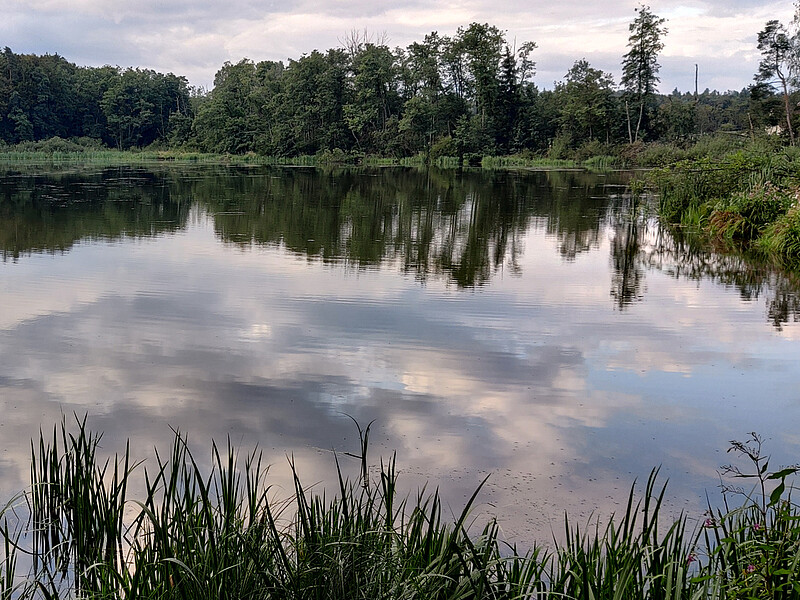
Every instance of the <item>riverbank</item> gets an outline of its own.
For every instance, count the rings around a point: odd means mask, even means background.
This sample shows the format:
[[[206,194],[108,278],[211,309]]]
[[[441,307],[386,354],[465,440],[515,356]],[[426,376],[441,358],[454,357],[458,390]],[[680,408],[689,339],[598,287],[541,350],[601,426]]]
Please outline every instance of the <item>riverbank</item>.
[[[713,242],[725,244],[735,249],[751,251],[791,267],[796,267],[800,262],[800,151],[793,147],[770,148],[755,145],[715,158],[708,157],[680,161],[670,166],[653,170],[643,178],[659,195],[659,210],[661,218],[670,223],[700,230]]]
[[[286,165],[303,166],[344,165],[385,166],[433,166],[444,168],[477,167],[488,169],[523,168],[581,168],[599,170],[663,167],[684,160],[723,156],[730,151],[747,146],[747,142],[730,136],[703,136],[691,144],[641,143],[620,145],[596,144],[591,147],[568,151],[556,149],[543,153],[527,152],[504,156],[469,154],[459,157],[433,153],[401,157],[376,155],[338,150],[325,150],[316,154],[285,157],[267,156],[254,153],[234,154],[205,153],[189,147],[153,147],[125,150],[110,149],[91,139],[65,140],[57,137],[42,141],[0,146],[0,165],[36,163],[57,164],[86,163],[108,165],[163,161],[199,163]]]
[[[235,447],[213,445],[210,467],[199,466],[182,435],[176,434],[170,453],[145,467],[131,462],[130,455],[101,457],[99,435],[88,430],[85,419],[74,426],[63,425],[32,443],[30,487],[12,500],[4,511],[0,594],[5,598],[63,597],[142,598],[597,598],[795,598],[800,574],[800,509],[791,503],[788,481],[795,468],[771,472],[758,435],[731,447],[745,465],[729,467],[727,475],[752,479],[757,493],[699,518],[699,526],[686,514],[670,524],[659,522],[665,486],[654,471],[641,492],[633,485],[623,513],[607,518],[602,526],[582,526],[565,519],[565,542],[521,552],[503,542],[497,523],[491,520],[479,531],[471,530],[472,508],[483,484],[479,484],[459,515],[449,520],[438,493],[422,491],[409,497],[400,495],[395,457],[372,464],[367,459],[370,428],[360,429],[359,475],[348,479],[336,455],[332,465],[338,491],[330,496],[306,484],[294,468],[295,494],[288,500],[276,500],[270,493],[267,471],[257,451],[242,457]],[[20,575],[20,564],[30,551],[31,567],[27,575]],[[131,498],[128,491],[143,483],[144,497]],[[731,489],[726,499],[733,503],[738,495]]]

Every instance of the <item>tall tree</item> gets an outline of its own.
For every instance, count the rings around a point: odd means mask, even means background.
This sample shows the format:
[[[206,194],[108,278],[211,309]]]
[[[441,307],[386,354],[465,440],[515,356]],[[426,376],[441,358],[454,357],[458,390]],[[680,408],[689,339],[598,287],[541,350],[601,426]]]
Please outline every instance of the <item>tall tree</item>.
[[[200,146],[204,150],[214,152],[244,153],[255,149],[255,140],[259,133],[265,130],[261,109],[265,100],[254,93],[258,90],[257,67],[251,60],[244,59],[236,64],[227,63],[215,74],[214,88],[208,99],[199,109],[194,124]]]
[[[658,56],[664,46],[662,39],[668,31],[664,26],[666,20],[652,13],[649,7],[643,5],[636,9],[638,15],[629,26],[630,35],[628,43],[629,51],[624,55],[622,64],[623,72],[621,83],[626,92],[628,131],[630,143],[638,141],[646,106],[655,94],[657,84],[660,80],[658,76],[659,69]],[[631,121],[630,107],[631,103],[638,109],[638,117],[634,131]]]
[[[353,83],[354,89],[352,101],[343,107],[345,119],[359,148],[365,150],[373,151],[378,134],[385,132],[391,118],[399,112],[399,96],[397,92],[396,61],[390,49],[385,46],[378,46],[368,43],[354,59],[353,68],[355,75]]]
[[[475,112],[479,117],[482,127],[491,127],[490,118],[499,90],[499,71],[503,48],[506,44],[503,31],[494,26],[487,24],[472,23],[466,28],[459,28],[456,38],[453,43],[454,49],[458,52],[459,58],[466,67],[466,87],[473,102]]]
[[[609,74],[591,67],[585,58],[575,62],[572,68],[567,72],[564,83],[557,86],[557,90],[563,97],[559,120],[563,132],[576,142],[604,138],[607,143],[610,139],[611,116],[614,112],[613,77]]]
[[[792,119],[792,111],[789,97],[791,89],[797,82],[798,53],[800,49],[797,34],[791,35],[779,21],[771,20],[766,23],[765,27],[758,35],[758,49],[762,55],[758,72],[755,76],[755,81],[759,84],[771,88],[779,86],[783,99],[786,125],[789,133],[791,145],[795,143]],[[800,13],[800,5],[797,6],[798,13]],[[799,20],[796,15],[795,22]]]
[[[498,85],[498,92],[494,110],[497,145],[503,152],[509,152],[513,143],[514,128],[517,120],[520,101],[516,59],[506,46],[501,64]]]

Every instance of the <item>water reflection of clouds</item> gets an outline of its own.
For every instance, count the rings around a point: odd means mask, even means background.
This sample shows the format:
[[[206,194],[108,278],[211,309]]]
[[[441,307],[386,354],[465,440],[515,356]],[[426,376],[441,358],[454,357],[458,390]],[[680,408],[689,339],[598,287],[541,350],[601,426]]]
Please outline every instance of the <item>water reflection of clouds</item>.
[[[25,423],[35,413],[42,422],[57,421],[59,411],[88,410],[110,440],[133,436],[141,449],[159,443],[169,423],[191,432],[193,439],[217,437],[231,431],[251,441],[278,436],[281,450],[336,445],[353,432],[337,412],[378,419],[379,429],[391,435],[385,446],[398,449],[422,473],[443,477],[457,469],[489,471],[501,463],[516,472],[511,447],[523,439],[537,439],[537,460],[524,459],[529,472],[545,473],[558,454],[551,423],[567,415],[556,398],[541,398],[545,410],[527,411],[544,389],[579,388],[581,359],[577,350],[514,342],[510,353],[507,339],[484,335],[480,321],[489,307],[454,315],[453,323],[441,318],[442,302],[459,311],[446,291],[441,298],[430,298],[422,289],[399,286],[394,299],[389,299],[379,273],[364,274],[354,293],[352,281],[343,284],[332,276],[329,288],[312,296],[304,278],[292,279],[281,263],[282,278],[249,255],[220,258],[217,265],[204,250],[184,258],[190,263],[202,259],[205,276],[214,278],[218,293],[199,293],[183,273],[194,273],[193,266],[174,260],[177,240],[163,240],[153,245],[150,258],[146,247],[139,247],[135,257],[117,256],[102,276],[92,279],[99,287],[81,286],[84,297],[55,298],[48,311],[20,303],[18,323],[4,332],[3,367],[28,386]],[[182,292],[172,296],[141,289],[142,282],[173,276]],[[27,449],[26,438],[36,430],[6,417],[3,422],[25,437],[8,447]],[[262,273],[280,288],[250,291],[245,283]],[[20,398],[18,382],[4,386],[3,398]],[[367,306],[352,299],[370,297],[370,284],[381,290]],[[259,332],[258,337],[242,348],[241,332]],[[26,469],[27,451],[14,454],[21,473]],[[147,273],[136,281],[129,277],[134,263]],[[75,268],[81,266],[85,248],[72,253]],[[475,485],[478,477],[464,474],[464,487]],[[528,381],[536,381],[535,391],[519,391]],[[332,389],[340,401],[324,403]],[[96,247],[95,252],[114,253],[114,248]],[[242,259],[233,270],[229,261]],[[166,252],[173,260],[158,260]],[[284,298],[303,298],[289,304]]]
[[[742,432],[733,430],[749,413],[743,410],[711,435],[702,433],[713,419],[713,404],[722,395],[761,385],[757,377],[718,379],[722,362],[748,369],[774,369],[782,398],[787,399],[794,345],[784,355],[761,358],[747,350],[775,335],[757,314],[742,319],[742,300],[718,286],[679,282],[649,271],[650,301],[610,318],[607,251],[583,254],[552,278],[545,277],[561,260],[552,250],[553,241],[529,235],[521,261],[524,277],[501,277],[484,289],[458,293],[440,281],[421,286],[388,267],[343,274],[329,265],[301,260],[277,250],[224,251],[203,218],[196,217],[186,234],[127,244],[82,246],[48,264],[29,267],[47,274],[45,279],[18,277],[10,295],[0,345],[3,453],[0,473],[17,484],[28,470],[28,439],[42,423],[57,422],[61,411],[89,411],[92,425],[105,431],[110,448],[129,436],[144,451],[170,437],[169,424],[188,432],[198,448],[227,434],[249,446],[259,441],[273,463],[284,465],[284,454],[293,451],[309,480],[328,479],[330,462],[317,448],[355,449],[353,426],[341,413],[348,413],[363,422],[376,418],[376,451],[396,449],[411,482],[432,478],[455,505],[487,473],[493,473],[485,496],[515,535],[524,536],[559,518],[565,508],[584,514],[623,500],[630,480],[662,462],[676,475],[677,496],[710,475],[718,463],[713,447]],[[62,295],[54,291],[68,279],[81,282]],[[692,438],[695,451],[687,450],[684,435]]]

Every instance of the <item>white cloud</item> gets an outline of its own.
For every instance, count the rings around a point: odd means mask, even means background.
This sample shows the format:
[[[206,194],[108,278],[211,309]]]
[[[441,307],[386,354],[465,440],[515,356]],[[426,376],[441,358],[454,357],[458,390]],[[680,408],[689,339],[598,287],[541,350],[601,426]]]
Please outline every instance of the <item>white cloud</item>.
[[[474,21],[490,23],[508,31],[509,40],[537,41],[538,85],[548,87],[582,57],[619,78],[619,63],[627,42],[628,28],[638,2],[589,3],[567,0],[558,3],[515,0],[499,3],[481,0],[429,4],[414,0],[393,3],[358,0],[331,0],[279,1],[231,0],[223,4],[210,0],[141,1],[107,0],[0,0],[0,10],[6,16],[0,24],[0,38],[16,52],[58,53],[79,64],[94,65],[112,64],[146,67],[187,76],[192,84],[210,87],[216,70],[226,61],[237,61],[246,56],[254,60],[286,60],[317,49],[323,50],[338,46],[341,38],[351,29],[385,32],[391,45],[404,46],[433,30],[452,35],[458,27]],[[654,12],[669,19],[661,73],[663,91],[694,89],[694,63],[700,64],[701,87],[741,89],[750,83],[757,65],[756,34],[771,17],[790,22],[792,7],[789,2],[662,0],[650,2]]]

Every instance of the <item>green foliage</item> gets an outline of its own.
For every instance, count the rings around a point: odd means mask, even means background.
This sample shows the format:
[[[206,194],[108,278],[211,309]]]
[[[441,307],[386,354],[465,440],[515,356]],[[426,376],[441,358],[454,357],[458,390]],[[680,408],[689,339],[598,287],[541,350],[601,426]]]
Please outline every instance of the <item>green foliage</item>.
[[[680,221],[686,211],[712,200],[727,197],[739,191],[746,189],[753,175],[771,166],[772,157],[753,152],[740,151],[731,153],[720,160],[716,160],[706,157],[694,160],[682,160],[671,166],[652,171],[647,179],[660,191],[660,212],[668,221]]]
[[[173,598],[503,598],[526,597],[543,587],[544,555],[535,549],[526,555],[502,553],[497,524],[490,521],[477,535],[469,535],[466,521],[480,485],[454,522],[445,521],[443,504],[437,492],[400,498],[394,457],[381,463],[375,478],[367,460],[370,427],[361,430],[360,475],[353,479],[346,477],[335,455],[338,492],[331,496],[306,489],[292,463],[295,490],[290,504],[272,500],[266,480],[267,471],[258,452],[241,458],[229,442],[224,449],[212,444],[210,471],[203,470],[189,449],[186,438],[177,432],[170,452],[165,458],[156,453],[156,467],[143,473],[145,493],[142,502],[126,502],[126,492],[138,467],[130,464],[129,453],[102,462],[96,454],[100,437],[88,431],[83,419],[75,432],[64,423],[51,440],[42,435],[32,449],[32,485],[28,496],[32,517],[29,531],[33,564],[27,579],[19,581],[13,572],[17,538],[10,536],[6,525],[6,568],[0,578],[4,590],[16,584],[18,597]],[[121,520],[125,506],[136,509],[128,521]]]
[[[800,164],[800,152],[794,148],[775,148],[768,140],[757,140],[744,148],[718,157],[713,156],[722,149],[719,137],[710,137],[705,144],[687,150],[686,154],[700,157],[680,161],[670,166],[654,170],[646,176],[648,183],[660,193],[660,214],[667,220],[697,227],[713,237],[750,247],[775,260],[795,268],[800,260],[800,213],[798,209],[798,168]]]
[[[796,201],[795,195],[788,191],[768,183],[763,185],[759,184],[747,192],[738,192],[724,200],[718,202],[710,216],[708,226],[710,233],[731,239],[753,239],[763,232],[764,228],[779,219]]]
[[[430,153],[431,161],[436,161],[443,157],[452,157],[457,156],[459,151],[457,142],[450,136],[446,136],[437,141],[432,147]]]
[[[745,460],[744,470],[737,465],[727,465],[722,468],[722,476],[753,481],[754,487],[749,491],[739,486],[726,485],[723,489],[725,496],[725,509],[709,509],[703,533],[708,564],[696,579],[706,588],[721,589],[722,593],[714,597],[760,599],[784,599],[797,598],[800,592],[800,513],[791,500],[791,486],[787,486],[787,478],[799,471],[796,465],[770,471],[770,457],[763,454],[761,437],[753,432],[745,442],[733,440],[729,450]],[[730,504],[736,496],[743,498],[744,502],[732,509]]]
[[[792,146],[795,142],[794,127],[792,117],[793,110],[790,106],[789,95],[792,85],[796,84],[798,64],[798,49],[800,49],[800,33],[790,34],[778,20],[771,20],[766,23],[765,27],[758,35],[758,48],[762,56],[755,79],[759,85],[771,88],[778,87],[783,98],[785,113],[784,128],[788,133]]]
[[[613,89],[614,83],[611,75],[590,67],[588,62],[584,59],[576,62],[565,77],[565,82],[557,87],[557,92],[562,98],[559,121],[563,131],[573,139],[593,141],[600,139],[607,140],[611,134],[615,100]]]
[[[687,158],[687,151],[673,144],[655,142],[642,147],[641,152],[637,153],[636,160],[636,165],[644,167],[667,167]]]
[[[697,132],[697,104],[696,99],[683,97],[674,92],[659,103],[654,118],[654,128],[658,133],[659,138],[671,142],[680,142],[691,139]]]
[[[795,198],[795,204],[781,217],[773,223],[765,230],[763,235],[758,241],[759,248],[769,254],[778,258],[783,261],[796,266],[800,260],[800,209]]]
[[[658,73],[660,69],[657,58],[664,46],[663,38],[668,32],[664,26],[665,20],[652,13],[649,7],[643,5],[636,9],[638,15],[629,26],[630,35],[628,42],[629,50],[623,58],[621,83],[626,93],[626,107],[629,142],[634,143],[640,139],[640,131],[647,128],[645,109],[656,90],[656,85],[659,81]]]
[[[655,489],[657,470],[653,470],[649,478],[642,498],[635,502],[633,486],[625,510],[620,520],[611,519],[603,530],[598,524],[594,530],[581,531],[580,527],[572,527],[565,521],[566,533],[564,546],[559,548],[557,561],[550,571],[551,590],[567,598],[652,599],[689,597],[694,587],[686,561],[687,549],[695,544],[686,530],[686,518],[680,517],[665,531],[659,530],[659,519],[665,488]]]
[[[31,521],[6,506],[1,515],[0,592],[3,598],[308,598],[575,599],[692,600],[797,598],[800,575],[800,511],[791,501],[791,478],[798,469],[795,465],[771,471],[756,433],[746,442],[733,442],[730,450],[746,458],[751,468],[723,467],[723,476],[756,481],[752,492],[726,486],[724,508],[709,508],[703,527],[691,534],[684,515],[667,524],[661,520],[666,486],[657,484],[658,470],[652,472],[640,496],[632,485],[623,514],[609,517],[604,525],[575,526],[565,517],[565,539],[550,552],[535,547],[524,554],[502,544],[498,525],[492,520],[475,533],[469,530],[470,511],[483,484],[479,484],[461,512],[448,521],[438,492],[400,496],[395,456],[375,466],[368,461],[370,426],[358,428],[360,447],[352,456],[358,460],[358,475],[350,478],[334,454],[334,493],[307,488],[290,458],[295,491],[285,502],[272,497],[260,452],[241,455],[229,442],[222,447],[212,443],[208,466],[191,452],[186,436],[176,432],[168,455],[156,454],[152,469],[131,463],[129,446],[122,455],[104,459],[98,455],[100,436],[88,430],[85,417],[70,428],[65,421],[49,436],[41,435],[31,448],[31,487],[25,494]],[[144,495],[138,502],[127,498],[142,474]],[[31,553],[29,573],[19,572],[20,554]],[[744,499],[740,505],[730,506],[737,495]]]

